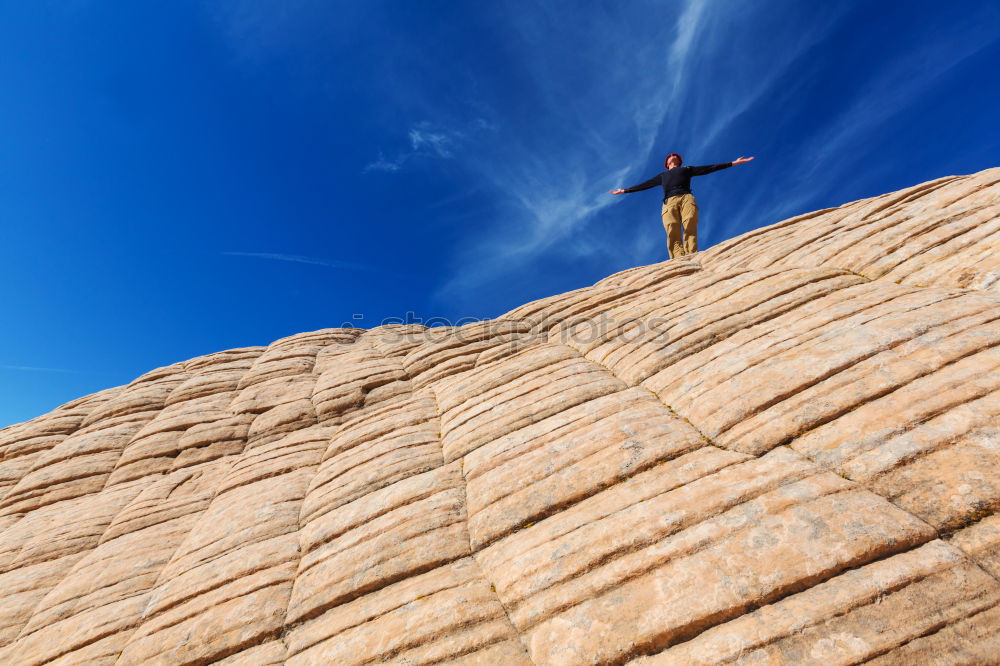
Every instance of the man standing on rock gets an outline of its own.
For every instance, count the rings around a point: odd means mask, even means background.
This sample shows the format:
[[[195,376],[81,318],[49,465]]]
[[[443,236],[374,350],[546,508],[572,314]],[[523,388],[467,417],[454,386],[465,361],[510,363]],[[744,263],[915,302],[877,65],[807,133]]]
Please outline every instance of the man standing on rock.
[[[664,164],[666,171],[638,185],[629,188],[612,190],[611,195],[645,190],[662,184],[664,194],[661,216],[667,235],[668,255],[672,258],[694,254],[697,250],[697,232],[698,210],[696,201],[690,189],[691,178],[751,161],[753,157],[740,157],[731,162],[705,166],[682,166],[682,156],[676,153],[672,153],[666,157]]]

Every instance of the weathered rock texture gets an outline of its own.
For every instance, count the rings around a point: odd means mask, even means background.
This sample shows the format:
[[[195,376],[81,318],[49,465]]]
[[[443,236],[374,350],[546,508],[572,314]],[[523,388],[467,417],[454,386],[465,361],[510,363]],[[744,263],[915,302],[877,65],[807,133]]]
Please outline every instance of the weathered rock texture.
[[[804,215],[733,239],[695,257],[624,271],[587,288],[528,304],[496,320],[456,328],[329,329],[293,336],[264,347],[228,350],[155,370],[122,387],[81,398],[37,419],[0,430],[0,663],[229,664],[709,664],[998,663],[1000,657],[1000,441],[1000,168]]]

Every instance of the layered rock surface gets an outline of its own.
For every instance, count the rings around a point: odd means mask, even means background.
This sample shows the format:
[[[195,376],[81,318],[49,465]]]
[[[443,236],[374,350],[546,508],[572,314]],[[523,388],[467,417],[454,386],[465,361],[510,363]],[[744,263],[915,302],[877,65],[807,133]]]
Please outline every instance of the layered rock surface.
[[[625,271],[587,288],[528,304],[497,319],[457,328],[328,329],[179,362],[0,432],[0,663],[444,664],[997,663],[1000,643],[1000,410],[1000,168],[804,215],[736,238],[693,257]]]

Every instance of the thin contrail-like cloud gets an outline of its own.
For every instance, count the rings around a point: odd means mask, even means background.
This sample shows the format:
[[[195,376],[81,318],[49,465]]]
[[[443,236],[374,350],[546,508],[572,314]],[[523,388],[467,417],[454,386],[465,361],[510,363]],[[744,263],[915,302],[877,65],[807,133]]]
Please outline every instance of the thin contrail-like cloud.
[[[232,256],[237,256],[304,264],[352,270],[368,271],[373,270],[370,266],[348,262],[311,257],[300,255],[277,253],[243,252],[235,251],[222,252],[223,255]]]
[[[10,365],[0,364],[0,370],[10,370],[30,372],[39,372],[62,373],[74,374],[79,372],[75,370],[62,368],[56,368],[32,366],[14,365]]]

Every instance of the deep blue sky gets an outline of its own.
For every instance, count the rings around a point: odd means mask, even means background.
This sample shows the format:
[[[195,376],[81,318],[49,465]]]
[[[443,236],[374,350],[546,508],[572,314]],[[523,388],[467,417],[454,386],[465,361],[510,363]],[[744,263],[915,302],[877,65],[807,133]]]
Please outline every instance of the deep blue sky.
[[[695,180],[703,247],[780,219],[952,174],[970,173],[999,164],[1000,2],[812,2],[793,0],[462,2],[350,0],[174,0],[156,3],[127,0],[9,0],[0,6],[0,426],[30,418],[78,396],[128,381],[153,367],[227,348],[262,344],[296,332],[353,323],[367,327],[410,311],[423,318],[491,317],[530,300],[587,285],[617,270],[666,259],[657,189],[613,198],[608,189],[635,184],[658,173],[665,153],[679,151],[691,165],[756,155],[756,162]]]

